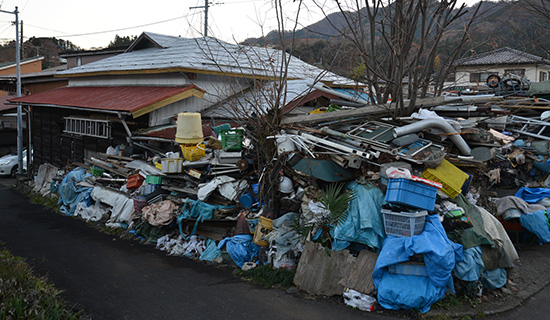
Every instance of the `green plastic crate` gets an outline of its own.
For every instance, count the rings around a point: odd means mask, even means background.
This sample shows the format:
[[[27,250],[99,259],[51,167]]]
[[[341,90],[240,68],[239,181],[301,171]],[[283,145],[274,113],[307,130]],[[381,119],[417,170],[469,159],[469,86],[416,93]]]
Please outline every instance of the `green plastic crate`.
[[[223,149],[227,151],[240,151],[242,148],[242,141],[244,133],[244,129],[232,129],[230,130],[226,130],[221,132],[222,142]]]

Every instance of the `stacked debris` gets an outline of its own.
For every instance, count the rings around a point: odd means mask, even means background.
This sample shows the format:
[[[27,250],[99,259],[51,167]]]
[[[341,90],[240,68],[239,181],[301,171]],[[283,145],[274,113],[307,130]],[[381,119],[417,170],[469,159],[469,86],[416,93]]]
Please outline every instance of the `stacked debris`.
[[[445,297],[447,291],[474,296],[508,285],[508,271],[516,266],[519,258],[509,234],[525,232],[543,242],[550,242],[550,232],[546,210],[550,192],[549,139],[546,130],[548,116],[543,113],[536,118],[515,114],[491,101],[491,105],[478,104],[472,117],[467,118],[468,106],[433,106],[432,110],[420,109],[410,117],[390,119],[385,108],[369,107],[283,119],[277,133],[266,136],[255,127],[223,125],[212,128],[205,135],[199,114],[180,114],[175,138],[180,150],[130,157],[122,155],[123,145],[92,157],[57,181],[53,177],[58,170],[45,164],[39,171],[35,189],[58,194],[63,213],[116,228],[124,228],[127,233],[168,253],[211,262],[233,263],[241,269],[268,264],[276,268],[296,269],[295,284],[302,290],[321,295],[344,295],[346,302],[369,311],[375,297],[384,309],[415,309],[426,313],[432,304]],[[461,112],[460,117],[441,117],[452,112]]]

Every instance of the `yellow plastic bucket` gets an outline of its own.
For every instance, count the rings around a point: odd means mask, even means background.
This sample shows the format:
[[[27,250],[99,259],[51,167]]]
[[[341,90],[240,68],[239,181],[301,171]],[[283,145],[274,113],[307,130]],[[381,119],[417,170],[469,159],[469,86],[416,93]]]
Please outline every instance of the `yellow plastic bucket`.
[[[260,246],[266,247],[269,244],[265,237],[273,230],[272,227],[272,219],[266,218],[267,217],[260,216],[258,220],[258,221],[254,235],[253,240],[254,243]]]

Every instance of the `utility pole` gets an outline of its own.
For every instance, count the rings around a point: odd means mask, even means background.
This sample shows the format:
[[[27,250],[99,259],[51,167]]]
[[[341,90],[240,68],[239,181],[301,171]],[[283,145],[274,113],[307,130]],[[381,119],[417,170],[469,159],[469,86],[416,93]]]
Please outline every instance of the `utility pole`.
[[[23,23],[22,19],[20,23],[21,27],[20,35],[21,43],[21,58],[24,59],[24,42],[23,37],[24,39],[23,34]]]
[[[203,36],[206,37],[208,36],[208,10],[210,5],[209,0],[205,0],[205,2],[204,6],[189,7],[189,9],[203,9],[205,10],[204,25],[204,31]],[[220,3],[215,3],[218,4],[222,4]]]
[[[16,68],[17,90],[17,97],[21,97],[21,81],[20,58],[19,23],[18,14],[19,14],[17,5],[13,12],[2,10],[0,8],[0,12],[14,14],[15,18],[16,44]],[[23,170],[22,151],[23,144],[22,125],[22,106],[18,101],[17,106],[17,138],[18,160],[18,174],[22,174]],[[30,150],[27,152],[31,152]]]

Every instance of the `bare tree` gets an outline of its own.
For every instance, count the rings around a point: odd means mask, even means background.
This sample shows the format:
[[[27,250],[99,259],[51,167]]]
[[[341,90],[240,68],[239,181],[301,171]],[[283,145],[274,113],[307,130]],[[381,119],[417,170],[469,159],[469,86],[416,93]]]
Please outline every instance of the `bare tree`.
[[[284,162],[277,156],[275,140],[267,138],[279,134],[283,108],[287,103],[288,80],[296,79],[296,70],[288,70],[296,67],[297,58],[292,55],[295,45],[295,34],[303,5],[302,1],[295,1],[295,7],[294,16],[289,18],[285,14],[282,0],[275,0],[273,4],[275,10],[279,40],[279,51],[266,47],[254,47],[246,45],[229,45],[213,38],[204,39],[200,46],[205,56],[214,64],[227,80],[218,88],[213,91],[218,102],[210,110],[219,110],[218,116],[225,114],[232,122],[238,121],[247,128],[250,137],[253,141],[256,166],[259,170],[262,188],[261,193],[264,198],[269,200],[269,208],[278,214],[278,189],[280,173],[284,166]],[[310,77],[317,83],[327,72],[314,68],[320,72],[308,74],[304,72],[301,77]],[[222,50],[226,61],[219,61],[220,54],[218,50]],[[299,65],[307,65],[299,61]]]
[[[468,7],[457,0],[436,1],[432,0],[365,0],[361,1],[335,0],[340,14],[344,17],[345,23],[343,28],[332,25],[344,39],[353,43],[365,67],[364,81],[368,84],[369,93],[377,98],[379,103],[386,103],[390,97],[395,104],[395,114],[411,114],[417,97],[425,97],[434,74],[436,72],[439,87],[452,67],[453,61],[456,59],[481,6],[481,1],[472,14],[468,15]],[[461,39],[448,57],[438,57],[438,48],[442,39],[450,36]],[[411,99],[410,107],[405,108],[404,99]],[[437,57],[440,61],[437,71],[434,62]],[[405,93],[404,80],[408,79],[408,89]],[[324,10],[324,2],[318,2],[319,9]],[[328,11],[324,14],[328,19]],[[456,27],[461,24],[461,28]]]
[[[522,0],[521,3],[518,0],[518,5],[520,5],[536,15],[542,17],[548,22],[550,22],[550,1],[548,0]]]

